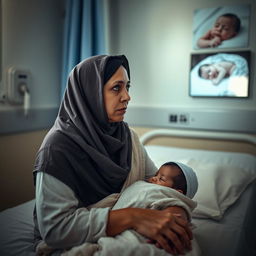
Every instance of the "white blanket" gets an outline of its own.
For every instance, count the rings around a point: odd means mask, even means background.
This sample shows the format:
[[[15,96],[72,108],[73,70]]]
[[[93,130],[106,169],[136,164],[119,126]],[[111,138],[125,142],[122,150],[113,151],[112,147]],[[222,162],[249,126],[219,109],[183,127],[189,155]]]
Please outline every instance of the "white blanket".
[[[184,208],[187,212],[190,218],[191,211],[196,207],[196,203],[179,192],[170,188],[142,181],[137,181],[123,191],[117,202],[112,209],[118,209],[130,207],[146,208],[162,210],[170,206],[179,206]],[[99,239],[97,245],[86,243],[80,246],[74,247],[69,251],[62,254],[66,256],[90,255],[99,256],[104,256],[121,255],[126,256],[145,255],[150,256],[157,255],[155,256],[170,255],[168,253],[152,244],[146,243],[147,239],[136,232],[132,230],[128,230],[115,237],[103,237]],[[192,243],[193,250],[185,254],[192,256],[200,255],[200,250],[195,240],[193,240]]]

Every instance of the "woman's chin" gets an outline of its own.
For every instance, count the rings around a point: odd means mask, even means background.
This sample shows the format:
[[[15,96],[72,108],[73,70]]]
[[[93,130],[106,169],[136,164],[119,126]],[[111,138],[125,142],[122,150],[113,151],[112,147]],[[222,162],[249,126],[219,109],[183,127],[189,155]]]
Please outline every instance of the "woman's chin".
[[[109,122],[113,123],[122,122],[124,120],[124,116],[119,116],[121,117],[117,117],[110,119],[109,118]]]

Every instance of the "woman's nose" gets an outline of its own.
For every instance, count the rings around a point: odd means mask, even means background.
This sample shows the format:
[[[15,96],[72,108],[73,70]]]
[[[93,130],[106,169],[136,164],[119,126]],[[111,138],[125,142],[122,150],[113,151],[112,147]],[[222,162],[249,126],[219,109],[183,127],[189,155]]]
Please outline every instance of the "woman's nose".
[[[122,102],[126,102],[130,101],[131,98],[127,89],[124,89],[121,99]]]

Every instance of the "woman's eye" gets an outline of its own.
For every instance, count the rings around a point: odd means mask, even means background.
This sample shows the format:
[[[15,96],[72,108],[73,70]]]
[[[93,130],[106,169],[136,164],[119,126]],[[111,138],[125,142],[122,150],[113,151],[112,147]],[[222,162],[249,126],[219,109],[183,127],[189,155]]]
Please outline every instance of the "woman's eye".
[[[129,91],[131,86],[132,85],[128,84],[126,86],[126,90]]]
[[[120,85],[115,85],[112,89],[112,90],[117,91],[121,90],[120,89]]]

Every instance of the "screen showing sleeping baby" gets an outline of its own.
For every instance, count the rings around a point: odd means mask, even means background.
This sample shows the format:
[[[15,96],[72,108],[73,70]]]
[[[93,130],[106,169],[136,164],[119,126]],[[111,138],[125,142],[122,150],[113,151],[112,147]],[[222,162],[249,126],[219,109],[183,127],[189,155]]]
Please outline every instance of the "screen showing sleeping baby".
[[[238,51],[236,52],[224,52],[212,53],[192,54],[191,57],[190,82],[189,91],[190,96],[209,97],[241,97],[241,98],[249,96],[249,77],[250,55],[250,51]]]

